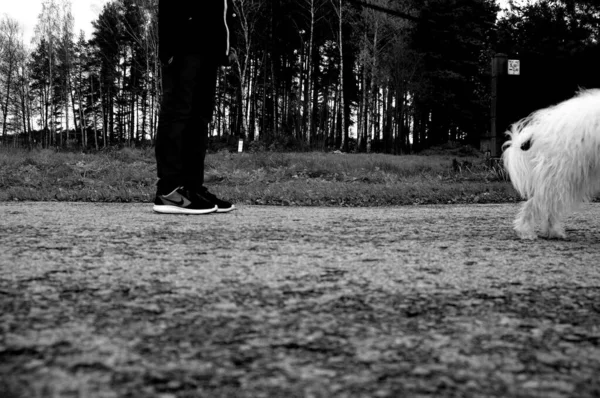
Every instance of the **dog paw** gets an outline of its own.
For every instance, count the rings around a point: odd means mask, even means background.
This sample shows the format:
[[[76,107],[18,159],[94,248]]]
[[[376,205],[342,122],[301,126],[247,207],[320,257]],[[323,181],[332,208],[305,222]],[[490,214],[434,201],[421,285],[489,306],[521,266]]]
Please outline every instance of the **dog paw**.
[[[528,230],[521,230],[515,229],[516,232],[518,236],[521,240],[535,240],[537,239],[537,235],[534,231]]]
[[[563,240],[567,238],[567,237],[566,233],[562,230],[549,230],[544,232],[542,236],[545,238],[550,239],[558,239]]]

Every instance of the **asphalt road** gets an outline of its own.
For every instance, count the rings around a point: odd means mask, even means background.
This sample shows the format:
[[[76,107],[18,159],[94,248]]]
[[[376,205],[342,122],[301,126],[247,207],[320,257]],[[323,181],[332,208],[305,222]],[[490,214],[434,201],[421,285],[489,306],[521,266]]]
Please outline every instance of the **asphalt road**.
[[[149,204],[121,204],[4,202],[0,206],[0,396],[180,397],[187,396],[235,397],[434,396],[592,397],[600,395],[600,204],[588,204],[565,222],[569,240],[518,241],[511,227],[518,204],[348,208],[243,206],[231,213],[200,216],[154,215]]]
[[[36,277],[63,265],[75,272],[83,266],[87,275],[98,273],[101,277],[105,265],[121,271],[112,273],[112,277],[122,281],[151,279],[153,267],[171,269],[181,288],[193,290],[212,289],[215,283],[230,279],[276,285],[292,278],[319,274],[327,270],[342,270],[350,277],[379,287],[393,289],[473,289],[509,283],[520,283],[539,286],[600,286],[600,204],[588,205],[567,220],[567,241],[540,240],[533,242],[519,241],[510,227],[518,208],[516,204],[363,208],[279,207],[243,206],[231,213],[202,216],[154,215],[149,204],[104,204],[52,202],[30,203],[0,203],[0,278]],[[431,268],[433,272],[421,273],[422,268]]]

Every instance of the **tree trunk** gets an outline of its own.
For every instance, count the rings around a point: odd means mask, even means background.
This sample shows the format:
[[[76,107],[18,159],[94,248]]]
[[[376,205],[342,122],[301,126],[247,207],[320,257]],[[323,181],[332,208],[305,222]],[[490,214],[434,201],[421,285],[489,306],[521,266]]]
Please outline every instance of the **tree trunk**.
[[[7,125],[8,107],[10,98],[12,82],[13,68],[13,64],[12,60],[9,60],[9,66],[6,86],[7,86],[6,92],[6,96],[5,101],[3,105],[3,124],[2,128],[3,142],[6,143],[7,141]]]
[[[385,147],[386,145],[386,153],[393,153],[393,118],[392,105],[394,97],[393,96],[394,93],[392,89],[389,84],[386,87],[387,92],[387,96],[386,105],[384,109],[384,117],[385,122],[384,127],[384,135],[386,138]]]
[[[105,109],[105,103],[106,103],[108,99],[105,99],[103,92],[103,85],[101,79],[99,80],[100,98],[100,107],[102,115],[103,127],[102,125],[103,144],[103,148],[106,148],[108,144],[108,130],[107,132],[108,126],[108,118]]]
[[[305,101],[305,110],[307,117],[306,142],[309,148],[310,147],[314,133],[313,94],[313,77],[315,72],[315,68],[313,56],[314,38],[315,13],[314,0],[310,0],[310,26],[309,43],[307,61],[307,82],[306,80],[307,91]]]
[[[93,79],[91,75],[90,77],[91,89],[90,93],[91,97],[91,105],[93,113],[93,119],[94,139],[95,149],[97,150],[99,149],[98,140],[97,117],[96,110],[94,99],[94,90]]]
[[[368,85],[367,80],[367,73],[366,68],[362,67],[362,83],[361,87],[362,95],[362,99],[359,112],[359,121],[357,130],[358,132],[358,148],[362,151],[366,151],[367,149],[368,123],[368,96],[369,91],[366,89]]]
[[[348,132],[346,124],[346,110],[345,97],[344,80],[343,39],[343,11],[342,7],[343,5],[343,1],[339,0],[338,19],[339,17],[339,45],[340,67],[339,75],[340,95],[341,121],[340,119],[341,135],[342,141],[340,147],[341,151],[348,151]]]

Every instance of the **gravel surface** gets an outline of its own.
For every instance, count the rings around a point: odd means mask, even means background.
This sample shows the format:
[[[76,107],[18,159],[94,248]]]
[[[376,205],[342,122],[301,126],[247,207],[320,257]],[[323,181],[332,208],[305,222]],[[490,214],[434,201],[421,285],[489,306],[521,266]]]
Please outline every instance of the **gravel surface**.
[[[532,397],[600,397],[600,204],[589,204],[566,221],[568,241],[519,241],[510,227],[518,205],[487,205],[350,208],[241,206],[236,212],[203,216],[154,215],[149,204],[120,204],[0,202],[0,397],[164,397],[461,397],[465,396]]]

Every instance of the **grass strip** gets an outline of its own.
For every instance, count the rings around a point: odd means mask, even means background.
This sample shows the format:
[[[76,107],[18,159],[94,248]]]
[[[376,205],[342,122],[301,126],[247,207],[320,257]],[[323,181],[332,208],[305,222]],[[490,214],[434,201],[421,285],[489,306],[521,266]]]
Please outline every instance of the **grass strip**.
[[[223,151],[206,155],[206,184],[216,194],[240,204],[331,206],[374,206],[461,203],[495,203],[519,200],[515,191],[498,170],[488,168],[481,157],[473,151],[466,156],[461,153],[442,151],[423,156],[410,155],[400,156],[377,154],[340,154],[313,152],[301,153],[261,152],[240,154]],[[30,151],[0,147],[0,201],[26,201],[151,202],[155,194],[156,168],[153,149],[134,149],[128,148],[89,153],[38,150]]]

